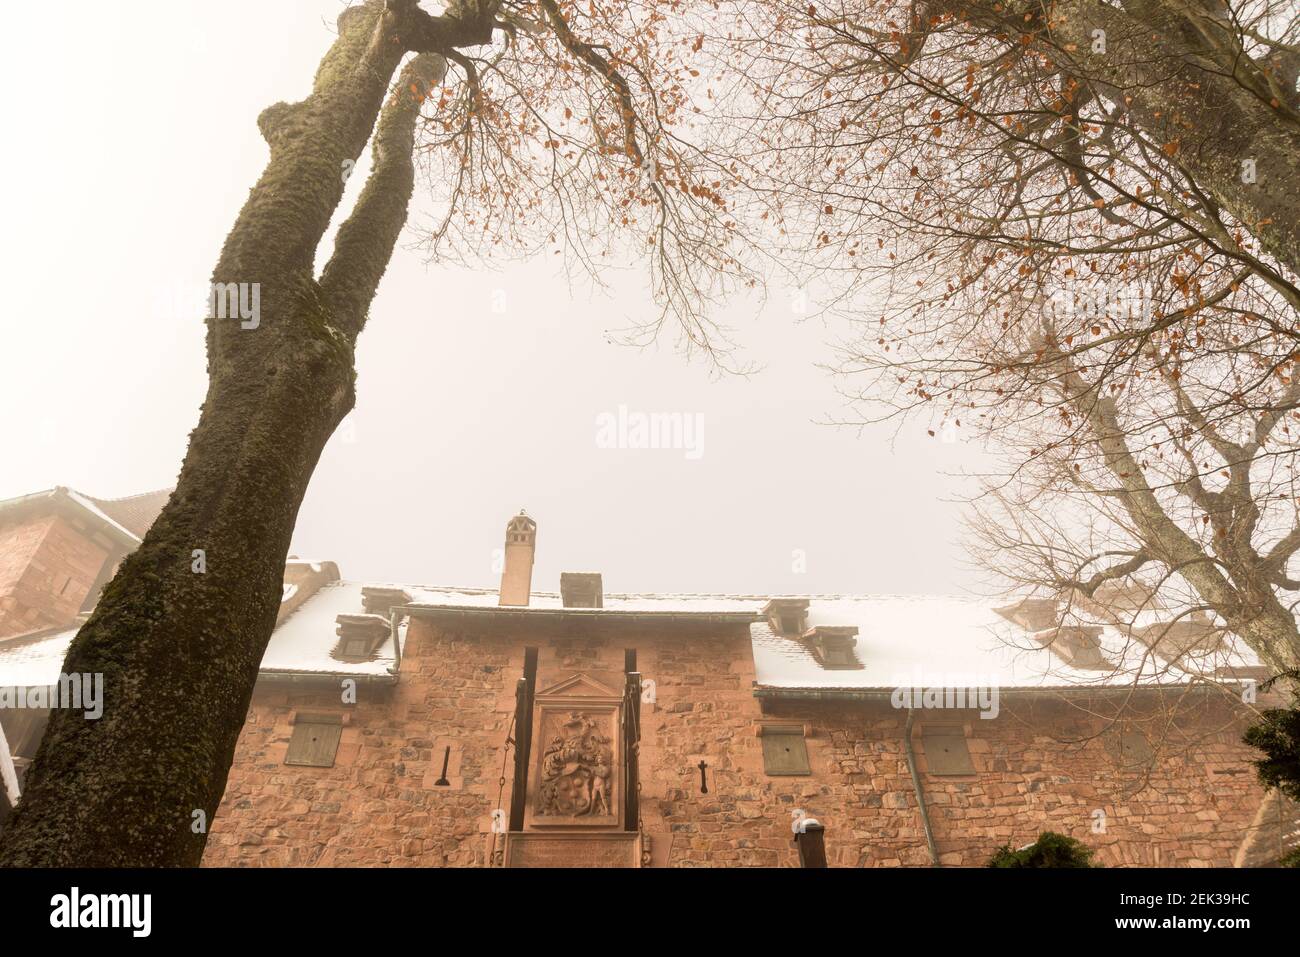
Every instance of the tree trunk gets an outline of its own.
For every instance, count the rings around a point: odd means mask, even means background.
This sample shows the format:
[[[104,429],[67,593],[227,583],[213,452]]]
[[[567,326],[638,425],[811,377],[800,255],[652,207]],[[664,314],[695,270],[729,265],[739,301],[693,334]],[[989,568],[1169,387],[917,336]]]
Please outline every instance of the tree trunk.
[[[271,147],[270,160],[228,237],[213,275],[214,283],[259,283],[261,313],[253,318],[208,318],[209,388],[175,490],[138,550],[126,560],[71,646],[63,671],[104,675],[104,711],[99,721],[56,708],[26,782],[23,800],[0,840],[0,864],[14,866],[198,865],[219,802],[280,601],[284,563],[300,505],[323,446],[354,401],[354,344],[407,212],[413,181],[411,150],[420,101],[446,65],[439,55],[419,56],[407,65],[392,103],[383,107],[393,74],[406,51],[447,40],[448,23],[393,0],[348,9],[339,19],[339,37],[321,63],[310,97],[298,104],[275,104],[258,121]],[[319,283],[312,277],[315,253],[344,191],[346,161],[356,161],[376,126],[373,175],[339,236],[338,250]],[[424,41],[413,42],[415,16]],[[482,36],[481,20],[465,28]]]

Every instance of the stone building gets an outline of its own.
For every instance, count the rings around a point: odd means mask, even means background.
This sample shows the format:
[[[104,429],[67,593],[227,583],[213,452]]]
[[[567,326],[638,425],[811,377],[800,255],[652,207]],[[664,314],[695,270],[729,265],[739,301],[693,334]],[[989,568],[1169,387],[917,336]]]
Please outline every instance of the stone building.
[[[1262,796],[1239,735],[1250,718],[1249,691],[1264,672],[1237,639],[1206,622],[1151,608],[1122,629],[1055,601],[1025,600],[1000,609],[973,599],[943,597],[614,594],[596,573],[563,574],[558,592],[533,589],[537,524],[522,514],[508,522],[500,589],[346,582],[332,563],[289,560],[282,607],[205,855],[209,866],[526,866],[530,865],[797,866],[826,860],[831,866],[982,866],[1000,845],[1022,846],[1047,829],[1077,837],[1106,865],[1229,866],[1261,824]],[[24,523],[51,521],[29,498],[0,505],[0,609],[39,628],[0,639],[0,691],[54,684],[77,620],[56,621],[78,600],[54,593],[42,607],[15,553],[41,555]],[[0,710],[19,773],[39,740],[41,717]],[[45,503],[50,514],[86,499],[68,492]],[[94,588],[93,562],[80,561],[77,590]],[[86,534],[108,533],[83,516]]]

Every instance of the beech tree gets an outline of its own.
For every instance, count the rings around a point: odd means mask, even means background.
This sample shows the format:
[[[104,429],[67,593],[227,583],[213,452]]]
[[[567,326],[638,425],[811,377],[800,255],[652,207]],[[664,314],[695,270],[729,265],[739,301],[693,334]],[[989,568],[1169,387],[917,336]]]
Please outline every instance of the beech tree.
[[[629,251],[648,264],[660,311],[647,321],[653,329],[675,319],[689,347],[714,347],[702,304],[728,280],[746,277],[729,248],[732,228],[720,178],[700,179],[689,139],[697,116],[690,91],[696,31],[677,28],[675,3],[550,0],[453,0],[436,16],[409,0],[372,0],[344,9],[306,100],[272,105],[257,119],[271,155],[225,242],[212,276],[215,306],[206,323],[209,387],[174,492],[137,551],[127,558],[70,647],[64,671],[105,675],[105,713],[97,722],[55,709],[16,812],[0,839],[0,864],[69,866],[197,865],[219,802],[280,600],[283,567],[298,509],[325,442],[354,403],[354,349],[406,216],[419,167],[426,169],[441,220],[424,235],[432,255],[556,252],[592,273]],[[337,232],[332,256],[318,275],[313,266],[350,172],[369,141],[374,163],[358,199]]]
[[[771,3],[736,13],[748,28],[727,53],[736,84],[727,100],[747,181],[755,185],[751,214],[778,223],[798,256],[799,275],[820,275],[855,328],[836,366],[865,423],[920,414],[936,436],[978,435],[1003,458],[977,499],[975,553],[1013,590],[1093,604],[1124,595],[1101,611],[1136,637],[1137,617],[1164,609],[1167,646],[1191,621],[1240,635],[1276,673],[1296,668],[1300,648],[1293,608],[1300,580],[1293,564],[1300,542],[1298,326],[1300,250],[1300,17],[1282,0],[1057,0],[839,0],[831,3]]]

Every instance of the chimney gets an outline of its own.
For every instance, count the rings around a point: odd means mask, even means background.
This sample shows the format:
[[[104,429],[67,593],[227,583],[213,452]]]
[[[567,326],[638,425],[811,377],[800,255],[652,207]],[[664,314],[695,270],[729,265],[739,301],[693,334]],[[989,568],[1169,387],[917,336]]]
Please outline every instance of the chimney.
[[[566,572],[561,574],[561,594],[563,606],[567,608],[603,608],[603,591],[602,578],[599,573],[576,573]]]
[[[537,524],[522,511],[507,524],[503,569],[499,594],[499,606],[529,606]]]

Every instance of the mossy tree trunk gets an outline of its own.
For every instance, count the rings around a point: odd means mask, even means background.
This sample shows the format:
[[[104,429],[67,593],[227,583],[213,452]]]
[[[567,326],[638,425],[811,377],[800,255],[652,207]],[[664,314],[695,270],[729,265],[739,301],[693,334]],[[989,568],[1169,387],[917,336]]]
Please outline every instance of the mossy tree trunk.
[[[263,113],[258,123],[271,148],[270,160],[225,242],[212,282],[260,285],[258,322],[208,318],[209,388],[174,493],[137,551],[126,560],[71,646],[63,671],[104,674],[104,716],[86,721],[81,712],[55,709],[19,807],[0,838],[0,864],[12,866],[198,865],[207,835],[195,822],[213,822],[280,602],[283,567],[300,504],[325,442],[354,403],[354,346],[404,221],[414,182],[412,147],[422,96],[445,72],[444,52],[491,40],[494,2],[452,4],[445,16],[431,17],[409,0],[374,0],[339,17],[339,35],[320,65],[310,97],[296,104],[276,104]],[[319,278],[313,274],[316,252],[343,193],[348,170],[374,133],[374,167],[355,208],[339,232],[334,255]],[[394,73],[408,52],[421,53],[404,67],[396,91],[385,106]],[[207,569],[195,571],[198,549]]]

